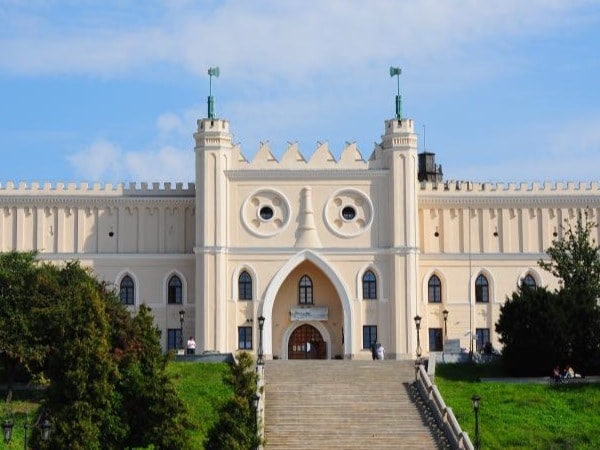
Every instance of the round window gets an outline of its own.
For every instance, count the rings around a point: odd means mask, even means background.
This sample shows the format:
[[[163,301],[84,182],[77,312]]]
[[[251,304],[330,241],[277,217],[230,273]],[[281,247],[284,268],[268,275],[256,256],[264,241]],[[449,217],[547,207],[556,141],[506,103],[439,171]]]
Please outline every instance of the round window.
[[[260,209],[259,213],[261,218],[266,221],[272,219],[274,212],[272,208],[268,206],[264,206]]]
[[[347,206],[342,209],[342,217],[346,220],[353,220],[356,216],[356,211],[353,207],[349,206]]]

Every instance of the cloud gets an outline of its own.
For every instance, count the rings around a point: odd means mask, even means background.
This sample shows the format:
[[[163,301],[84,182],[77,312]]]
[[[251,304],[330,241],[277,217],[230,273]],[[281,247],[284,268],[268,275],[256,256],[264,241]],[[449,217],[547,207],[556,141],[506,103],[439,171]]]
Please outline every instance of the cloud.
[[[240,80],[249,79],[271,83],[273,79],[302,80],[312,79],[316,73],[339,74],[343,70],[368,73],[372,66],[393,63],[439,67],[442,62],[448,66],[469,61],[474,64],[473,73],[477,73],[477,54],[505,45],[507,37],[544,32],[578,19],[580,2],[569,0],[553,0],[482,2],[467,0],[452,3],[427,0],[408,2],[334,0],[306,5],[305,1],[275,1],[250,2],[238,0],[200,3],[166,0],[162,2],[150,1],[134,15],[135,7],[126,1],[121,8],[109,3],[114,12],[95,15],[96,9],[72,3],[69,8],[80,8],[81,19],[70,21],[58,18],[65,12],[57,1],[44,8],[30,8],[24,11],[7,7],[6,21],[11,33],[0,33],[0,70],[24,74],[46,74],[75,73],[116,76],[156,64],[174,64],[196,74],[205,74],[208,65],[219,64],[226,68],[229,77]]]
[[[77,153],[68,156],[67,159],[74,171],[90,181],[98,181],[108,179],[117,181],[123,174],[123,170],[121,163],[123,155],[121,150],[115,144],[105,140],[97,140],[88,147]]]

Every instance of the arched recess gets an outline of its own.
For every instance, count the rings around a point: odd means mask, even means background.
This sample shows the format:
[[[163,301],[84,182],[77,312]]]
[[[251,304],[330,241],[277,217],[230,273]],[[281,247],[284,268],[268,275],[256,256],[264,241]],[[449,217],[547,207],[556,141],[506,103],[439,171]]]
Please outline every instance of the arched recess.
[[[422,289],[421,304],[425,305],[429,304],[429,282],[432,276],[435,275],[438,277],[441,283],[441,303],[436,303],[439,305],[446,305],[447,303],[448,295],[447,291],[448,287],[448,282],[444,274],[435,269],[430,271],[426,274],[422,280]]]
[[[139,299],[140,285],[138,278],[132,271],[127,268],[121,271],[120,271],[115,280],[115,285],[117,294],[119,293],[121,281],[125,276],[131,277],[134,283],[134,305],[128,305],[131,306],[138,307],[140,303]]]
[[[363,295],[363,276],[368,270],[372,271],[376,278],[376,283],[377,295],[376,300],[382,301],[384,300],[383,291],[383,287],[384,285],[381,272],[379,270],[376,266],[372,264],[368,264],[361,268],[361,270],[357,273],[356,284],[356,298],[359,300],[364,300]]]
[[[174,269],[168,272],[163,279],[162,286],[163,304],[168,306],[168,285],[169,281],[173,275],[177,275],[180,280],[182,284],[182,305],[188,305],[188,297],[187,280],[185,276],[179,271]]]
[[[491,272],[486,269],[482,268],[473,268],[471,275],[470,283],[469,290],[470,288],[471,303],[474,305],[476,302],[475,284],[476,280],[479,275],[484,275],[488,282],[489,304],[496,303],[498,300],[495,291],[495,280]],[[503,301],[503,299],[500,300]]]
[[[327,353],[327,359],[331,359],[331,337],[329,332],[325,326],[320,322],[295,322],[291,323],[285,331],[283,335],[281,343],[283,352],[283,359],[286,360],[288,359],[288,343],[291,336],[294,331],[301,326],[308,324],[312,326],[318,330],[326,343]]]
[[[519,275],[516,283],[517,287],[519,287],[523,281],[526,276],[529,275],[535,280],[536,284],[536,286],[540,287],[543,286],[543,281],[541,276],[537,271],[532,268],[525,268]]]
[[[262,310],[262,314],[265,318],[263,337],[263,347],[265,356],[272,356],[272,313],[276,296],[283,283],[289,275],[297,266],[306,261],[311,262],[327,276],[335,288],[342,305],[344,317],[344,331],[345,335],[344,344],[344,355],[352,355],[352,343],[354,339],[352,326],[354,320],[347,289],[335,270],[324,260],[318,255],[310,250],[303,250],[294,256],[283,265],[270,282],[265,294]]]
[[[232,291],[231,301],[239,301],[238,283],[240,274],[244,271],[248,272],[252,280],[252,301],[257,301],[257,285],[258,281],[256,272],[247,264],[242,264],[236,268],[233,273],[231,281],[231,293]]]

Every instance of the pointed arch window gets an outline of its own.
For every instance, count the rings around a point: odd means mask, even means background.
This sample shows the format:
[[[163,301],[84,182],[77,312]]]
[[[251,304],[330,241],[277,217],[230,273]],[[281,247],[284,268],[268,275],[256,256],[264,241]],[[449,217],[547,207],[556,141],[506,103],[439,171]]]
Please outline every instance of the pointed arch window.
[[[121,279],[120,286],[120,299],[122,304],[127,305],[134,305],[135,299],[135,285],[132,278],[128,274]]]
[[[441,286],[441,282],[440,278],[436,275],[432,275],[428,282],[428,303],[441,303],[442,301]]]
[[[481,273],[477,278],[475,282],[475,299],[477,303],[489,303],[489,284],[487,278]]]
[[[168,304],[182,304],[183,297],[182,292],[182,284],[181,280],[176,274],[170,277],[168,284]]]
[[[528,288],[535,289],[537,286],[537,284],[534,278],[531,274],[527,274],[523,279],[522,281],[522,285]]]
[[[313,283],[311,279],[308,275],[303,275],[300,279],[298,287],[298,304],[313,304]]]
[[[247,271],[243,271],[239,276],[238,281],[238,300],[252,300],[252,279]]]
[[[375,275],[372,270],[367,270],[363,275],[362,279],[363,299],[377,299],[377,280]]]

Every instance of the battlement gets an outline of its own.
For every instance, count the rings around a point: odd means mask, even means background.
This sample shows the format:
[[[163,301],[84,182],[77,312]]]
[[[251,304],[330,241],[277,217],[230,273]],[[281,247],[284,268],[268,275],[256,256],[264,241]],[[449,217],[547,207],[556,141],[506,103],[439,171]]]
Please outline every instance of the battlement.
[[[425,193],[448,194],[471,192],[485,195],[485,193],[495,194],[518,193],[522,194],[526,193],[539,195],[574,194],[589,194],[600,195],[600,190],[597,182],[591,182],[587,183],[579,182],[559,182],[507,183],[477,182],[450,180],[440,182],[424,182],[420,183],[420,190]]]
[[[33,182],[29,184],[25,182],[15,183],[10,181],[0,185],[0,196],[6,195],[17,196],[21,195],[26,196],[36,195],[39,196],[49,196],[64,195],[116,197],[125,196],[149,197],[164,196],[168,197],[173,196],[179,197],[184,196],[195,196],[195,183],[175,183],[175,185],[169,182],[161,183],[130,183],[126,185],[123,183],[114,184],[110,183],[105,184],[97,183],[90,184],[86,182],[78,183],[46,183]]]
[[[339,159],[336,159],[329,149],[328,142],[318,142],[317,147],[310,158],[306,158],[299,149],[297,142],[289,142],[287,148],[278,160],[271,151],[269,142],[261,142],[260,146],[253,159],[250,161],[242,154],[239,144],[234,147],[234,168],[239,170],[260,168],[261,170],[276,169],[332,169],[336,168],[343,169],[353,168],[360,169],[366,169],[368,165],[357,146],[354,142],[346,144],[340,155]]]

